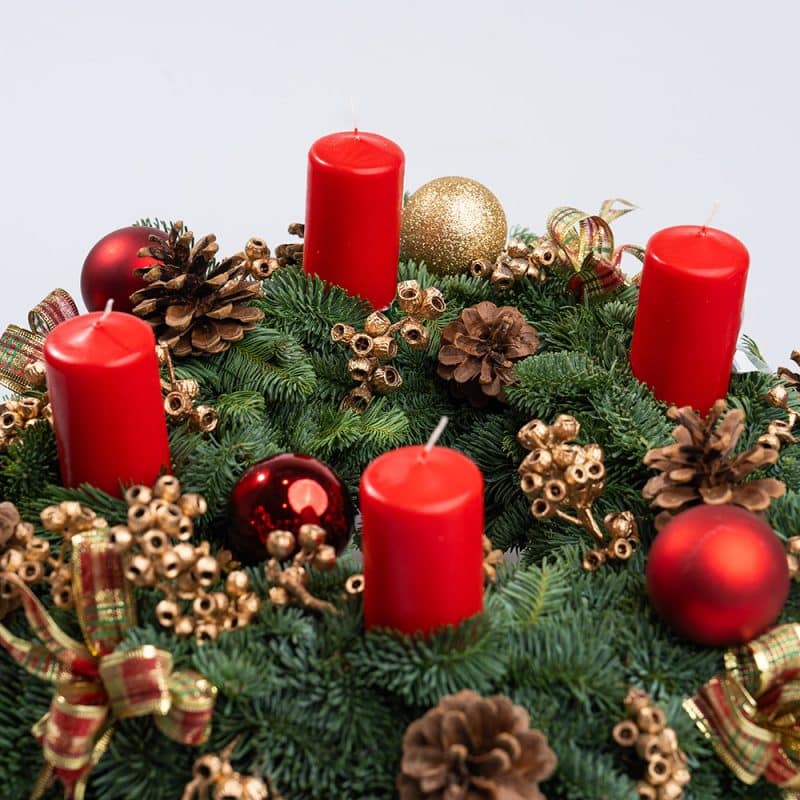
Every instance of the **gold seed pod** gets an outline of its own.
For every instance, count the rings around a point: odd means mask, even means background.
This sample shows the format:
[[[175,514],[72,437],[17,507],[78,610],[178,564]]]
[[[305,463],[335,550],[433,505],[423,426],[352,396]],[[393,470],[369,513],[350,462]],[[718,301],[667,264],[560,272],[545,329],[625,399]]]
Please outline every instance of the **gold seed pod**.
[[[509,257],[502,262],[511,272],[515,280],[521,279],[528,273],[530,266],[530,260],[526,257]]]
[[[341,402],[340,407],[342,411],[351,410],[358,414],[363,413],[372,401],[373,394],[371,389],[366,384],[362,384],[349,392]]]
[[[155,518],[155,524],[167,534],[171,536],[177,536],[183,518],[183,514],[179,506],[173,503],[169,503],[162,506],[156,511]]]
[[[22,580],[29,584],[40,581],[44,575],[44,569],[43,565],[40,561],[26,560],[21,563],[17,571],[17,573]]]
[[[246,243],[244,252],[248,260],[254,260],[268,258],[271,254],[270,249],[267,244],[266,241],[258,237],[251,237]]]
[[[612,512],[606,515],[604,519],[604,526],[607,532],[614,538],[629,538],[634,534],[638,536],[638,532],[634,517],[632,513],[628,511],[622,512]]]
[[[219,625],[212,621],[205,621],[199,624],[198,624],[194,631],[196,640],[200,642],[204,642],[213,641],[218,638],[220,631]]]
[[[684,767],[679,767],[673,771],[671,779],[680,786],[686,786],[691,780],[691,775],[688,769]]]
[[[26,381],[34,388],[39,389],[43,388],[46,383],[46,368],[44,360],[37,360],[26,365],[24,372]]]
[[[648,694],[642,690],[631,686],[628,692],[624,702],[627,711],[630,716],[635,718],[639,711],[650,706],[651,700]]]
[[[53,532],[57,532],[63,530],[67,523],[67,516],[64,510],[58,506],[51,506],[46,508],[41,512],[40,517],[43,525],[46,530]]]
[[[0,570],[3,570],[16,573],[19,569],[24,561],[24,557],[21,551],[15,549],[11,549],[0,555]]]
[[[621,560],[627,560],[632,556],[634,551],[628,539],[614,539],[608,546],[607,550],[610,558]]]
[[[541,490],[544,482],[542,476],[535,472],[526,472],[521,475],[520,486],[523,492],[527,497],[531,498]]]
[[[792,536],[787,541],[787,547],[790,553],[797,556],[800,555],[800,536]]]
[[[0,429],[4,434],[9,435],[16,431],[17,428],[21,427],[23,421],[21,416],[19,414],[9,411],[5,411],[0,417]]]
[[[348,362],[348,373],[353,380],[360,382],[364,382],[369,381],[378,363],[375,359],[363,357],[351,358]]]
[[[767,393],[766,397],[767,403],[773,407],[787,409],[789,396],[787,389],[781,385],[776,385]]]
[[[132,557],[125,572],[126,578],[137,586],[142,587],[152,586],[155,581],[154,571],[150,561],[146,556],[138,554]]]
[[[175,477],[171,475],[164,475],[157,479],[153,492],[156,497],[162,498],[171,503],[175,503],[179,500],[181,493],[181,488],[179,480]]]
[[[226,579],[225,586],[226,592],[233,597],[241,596],[249,591],[250,585],[249,579],[246,573],[241,570],[236,570],[229,573]]]
[[[269,599],[272,604],[277,607],[283,607],[288,605],[290,599],[286,590],[282,587],[273,586],[269,590]]]
[[[370,314],[365,321],[364,328],[366,334],[373,337],[377,337],[384,336],[389,330],[391,326],[391,322],[387,316],[379,311]]]
[[[192,402],[191,398],[177,391],[171,391],[166,396],[164,400],[164,409],[168,417],[175,420],[180,420],[185,418],[191,414],[192,410]]]
[[[421,290],[418,282],[414,280],[410,280],[399,283],[397,287],[397,300],[399,308],[406,314],[412,314],[417,312],[421,302]]]
[[[583,451],[586,461],[598,461],[602,462],[604,457],[602,448],[597,443],[594,443],[583,446]]]
[[[635,742],[635,748],[637,753],[641,758],[649,761],[656,757],[661,757],[661,753],[659,743],[659,738],[656,734],[639,733]]]
[[[219,565],[216,558],[207,554],[198,559],[193,569],[193,576],[201,586],[206,587],[210,586],[218,579],[220,571]]]
[[[365,585],[365,582],[363,574],[354,574],[348,578],[345,584],[345,590],[348,595],[353,596],[363,593]]]
[[[334,548],[330,545],[321,545],[313,559],[312,563],[315,569],[322,571],[329,571],[336,566],[336,553]]]
[[[376,336],[373,339],[372,357],[382,360],[386,360],[394,358],[397,354],[398,347],[396,341],[390,336]]]
[[[434,287],[428,287],[422,293],[420,308],[419,314],[424,318],[432,320],[437,319],[446,311],[446,303],[443,295],[440,290]]]
[[[470,274],[474,277],[487,279],[491,275],[494,268],[494,263],[487,259],[479,259],[471,262],[469,269]]]
[[[655,734],[660,733],[666,725],[666,717],[663,711],[656,706],[649,705],[639,710],[636,716],[636,720],[637,724],[642,731]]]
[[[546,268],[551,266],[559,260],[558,246],[548,237],[542,237],[535,242],[533,249],[532,256],[537,263]]]
[[[542,521],[551,517],[556,513],[556,506],[552,504],[542,497],[540,497],[533,500],[531,507],[531,512],[535,519]]]
[[[550,452],[554,463],[560,468],[565,469],[572,464],[583,461],[583,456],[582,449],[577,445],[565,443],[560,443],[551,448]]]
[[[497,263],[494,268],[490,278],[491,283],[498,289],[503,290],[510,288],[514,284],[515,278],[514,274],[510,268],[504,263]]]
[[[18,404],[19,413],[24,421],[32,420],[38,416],[40,407],[40,400],[33,398],[27,397],[21,399]]]
[[[23,545],[28,545],[34,541],[34,528],[31,523],[19,522],[16,526],[13,533],[14,536],[19,543]]]
[[[267,542],[267,550],[271,556],[279,560],[283,560],[294,554],[296,547],[296,543],[294,535],[290,531],[274,530],[268,535]]]
[[[401,376],[397,369],[390,365],[377,367],[372,377],[371,384],[375,391],[381,394],[388,394],[397,391],[402,385],[403,381]]]
[[[244,797],[248,800],[267,800],[272,796],[269,790],[263,780],[253,775],[248,775],[241,778],[244,791]]]
[[[364,333],[356,333],[353,337],[350,343],[350,347],[355,354],[360,357],[366,357],[371,355],[374,346],[373,337],[370,336]]]
[[[156,529],[151,529],[142,535],[140,541],[142,552],[150,558],[157,556],[164,552],[168,544],[168,539],[166,535],[162,530]]]
[[[341,323],[336,323],[331,330],[331,339],[337,343],[349,344],[352,340],[355,334],[355,329],[352,325]]]
[[[155,515],[148,506],[138,504],[132,506],[128,509],[127,520],[128,527],[132,533],[136,534],[141,533],[151,528],[156,522]]]
[[[678,750],[679,744],[677,735],[674,729],[670,727],[666,727],[658,736],[659,744],[659,751],[666,757]]]
[[[179,599],[184,600],[193,600],[197,594],[198,588],[196,580],[190,572],[181,572],[174,581],[174,588]]]
[[[529,450],[538,449],[544,449],[548,446],[549,436],[549,428],[542,420],[536,419],[525,424],[519,431],[517,435],[518,440],[522,446]]]
[[[73,603],[73,599],[71,586],[69,584],[65,584],[56,588],[54,584],[53,591],[53,599],[56,606],[63,609],[68,609],[72,607]]]
[[[5,600],[9,600],[15,597],[17,589],[11,582],[0,577],[0,599]]]
[[[565,482],[557,479],[552,479],[545,482],[542,491],[544,499],[553,504],[557,504],[562,502],[567,493],[567,487]]]
[[[657,786],[667,781],[670,775],[670,768],[667,760],[657,753],[648,759],[645,774],[647,781],[652,785]]]
[[[177,603],[173,601],[164,599],[157,604],[155,611],[156,618],[158,622],[162,627],[169,628],[173,627],[180,614],[180,609]]]
[[[198,555],[195,549],[191,544],[182,542],[176,545],[173,550],[177,557],[182,568],[187,568],[193,565],[197,559]]]
[[[250,272],[255,279],[259,280],[265,280],[271,277],[280,266],[280,264],[277,258],[269,257],[271,258],[257,259],[251,262],[250,267]]]
[[[308,553],[310,553],[326,542],[326,532],[321,526],[314,524],[304,524],[299,528],[298,537],[301,548]]]
[[[191,417],[193,426],[202,433],[206,434],[212,432],[217,428],[219,419],[217,412],[213,407],[206,405],[198,405],[192,412]]]
[[[215,789],[215,795],[214,800],[247,800],[244,793],[244,788],[240,780],[240,776],[235,775],[226,778],[217,785]]]
[[[230,603],[228,596],[225,592],[215,592],[210,595],[212,598],[216,607],[216,613],[221,616],[227,613]],[[227,587],[227,580],[226,585]]]
[[[404,340],[412,349],[419,350],[424,350],[428,345],[430,337],[428,329],[420,322],[414,319],[405,319],[401,325],[400,330],[401,335]]]
[[[192,634],[195,626],[194,620],[188,616],[180,616],[175,621],[174,626],[175,634],[178,636],[187,636]]]
[[[195,493],[188,493],[181,496],[178,502],[179,507],[184,514],[191,518],[196,518],[203,515],[207,512],[207,503],[205,499],[202,495]]]
[[[615,725],[612,731],[612,737],[617,744],[623,747],[633,747],[636,743],[639,736],[638,726],[631,720],[624,720]]]
[[[239,612],[251,616],[259,612],[260,606],[260,599],[254,592],[247,592],[236,599],[236,607]]]
[[[594,482],[598,482],[603,480],[605,476],[605,465],[600,461],[591,460],[586,462],[585,467],[587,473],[590,480]]]
[[[153,500],[152,488],[142,485],[136,485],[127,489],[124,496],[126,503],[130,506],[136,505],[138,504],[147,505]]]
[[[572,464],[565,470],[565,480],[568,485],[578,488],[584,487],[588,482],[589,478],[587,473],[582,464]]]
[[[218,609],[217,605],[213,596],[208,594],[202,594],[195,598],[192,605],[192,610],[196,617],[203,619],[209,619],[217,613]]]
[[[37,561],[46,562],[50,554],[50,543],[43,539],[35,538],[27,545],[27,554],[30,559]]]
[[[509,239],[506,250],[508,254],[511,258],[526,258],[529,254],[529,247],[520,237],[513,237]]]
[[[217,755],[211,754],[206,754],[198,758],[195,762],[193,768],[193,774],[195,778],[199,778],[202,781],[209,783],[213,778],[221,773],[223,762]]]
[[[172,547],[163,551],[160,555],[156,565],[156,569],[161,575],[169,580],[174,580],[179,574],[181,570],[181,561],[177,554]]]
[[[554,437],[563,442],[572,441],[577,438],[580,432],[580,423],[573,416],[565,414],[561,414],[556,419],[551,428]]]
[[[673,780],[669,780],[658,787],[657,796],[657,800],[682,800],[684,793],[680,784]]]
[[[596,572],[605,562],[607,557],[604,551],[598,549],[588,550],[584,556],[583,561],[583,568],[589,572]]]
[[[657,789],[645,781],[638,781],[636,785],[637,796],[638,800],[658,800],[658,796]]]

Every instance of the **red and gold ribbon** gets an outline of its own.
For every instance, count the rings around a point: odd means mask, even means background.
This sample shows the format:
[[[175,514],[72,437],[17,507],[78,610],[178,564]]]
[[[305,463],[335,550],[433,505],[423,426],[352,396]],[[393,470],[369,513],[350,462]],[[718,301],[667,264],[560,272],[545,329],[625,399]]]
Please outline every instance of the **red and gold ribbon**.
[[[0,624],[0,644],[25,670],[57,686],[48,714],[32,730],[41,743],[47,770],[55,773],[64,784],[66,798],[83,799],[89,772],[108,747],[115,719],[152,715],[159,730],[171,739],[184,744],[201,745],[209,735],[217,689],[195,671],[173,671],[172,654],[149,645],[126,651],[117,649],[127,629],[135,623],[134,606],[124,577],[121,558],[114,550],[107,535],[93,532],[72,537],[73,591],[85,645],[62,632],[27,585],[13,573],[2,576],[18,590],[26,617],[39,642],[22,640]],[[32,797],[40,797],[47,783],[40,779]]]
[[[762,778],[782,788],[786,798],[800,798],[800,625],[787,624],[778,627],[746,645],[726,654],[726,672],[714,677],[693,696],[684,703],[684,707],[710,741],[721,759],[741,781],[750,785]]]
[[[632,245],[623,245],[615,249],[614,238],[610,223],[634,209],[634,205],[623,199],[613,199],[604,201],[598,214],[590,214],[571,207],[560,207],[551,212],[547,222],[548,235],[557,246],[561,262],[574,273],[568,284],[568,289],[581,297],[585,294],[590,296],[610,292],[627,282],[627,278],[620,268],[620,263],[624,253],[630,253],[640,260],[644,259],[644,248]]]
[[[26,368],[32,363],[42,359],[45,338],[49,332],[62,322],[78,315],[77,305],[69,293],[62,289],[55,289],[29,312],[28,317],[29,330],[10,324],[0,338],[0,383],[19,395],[30,388],[25,372]]]

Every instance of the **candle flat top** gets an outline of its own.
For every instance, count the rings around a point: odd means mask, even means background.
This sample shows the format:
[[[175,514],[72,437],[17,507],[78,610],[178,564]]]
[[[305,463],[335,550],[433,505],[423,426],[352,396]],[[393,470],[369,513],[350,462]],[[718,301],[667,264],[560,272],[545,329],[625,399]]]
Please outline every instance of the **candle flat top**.
[[[721,276],[746,271],[749,264],[749,254],[743,243],[733,236],[718,229],[707,227],[686,225],[667,228],[656,233],[650,239],[647,246],[647,260],[651,259],[684,272],[696,273],[701,276]]]
[[[145,354],[156,362],[155,339],[152,329],[147,323],[129,314],[117,312],[95,312],[74,317],[60,324],[48,336],[45,343],[45,355],[48,363],[105,367],[124,367],[139,359]]]
[[[322,166],[368,174],[396,171],[404,165],[404,153],[396,143],[375,133],[350,131],[330,134],[316,141],[310,148],[309,159]]]
[[[367,467],[362,478],[362,492],[386,504],[427,511],[441,511],[452,505],[458,505],[468,498],[483,495],[483,477],[476,464],[464,454],[448,448],[434,447],[426,452],[422,445],[400,448],[381,455]]]

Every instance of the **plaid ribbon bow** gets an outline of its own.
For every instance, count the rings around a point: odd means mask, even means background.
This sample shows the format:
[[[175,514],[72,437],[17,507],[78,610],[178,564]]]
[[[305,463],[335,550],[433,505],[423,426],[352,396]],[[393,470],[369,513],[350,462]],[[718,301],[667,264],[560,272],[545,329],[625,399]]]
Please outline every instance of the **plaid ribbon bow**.
[[[148,645],[129,651],[116,650],[128,628],[135,623],[134,607],[119,555],[115,552],[106,533],[90,532],[72,538],[73,586],[76,610],[86,644],[74,640],[61,631],[31,590],[14,573],[2,576],[19,591],[25,615],[39,641],[35,643],[17,637],[0,624],[0,644],[24,669],[56,686],[49,712],[32,729],[41,744],[46,765],[31,798],[41,797],[53,772],[63,781],[66,798],[83,799],[90,769],[101,758],[110,741],[115,720],[150,715],[161,732],[174,741],[199,746],[208,738],[217,689],[196,672],[172,670],[172,654]]]
[[[800,624],[784,624],[742,647],[728,652],[725,658],[726,672],[713,678],[692,697],[684,702],[684,707],[710,741],[722,761],[746,784],[753,784],[761,777],[783,789],[786,800],[800,800]]]
[[[634,209],[634,205],[623,199],[611,199],[604,201],[598,214],[592,215],[572,207],[560,207],[551,212],[547,221],[548,235],[558,247],[566,266],[575,272],[566,287],[580,297],[586,294],[591,296],[611,292],[628,281],[619,266],[624,253],[629,252],[641,261],[644,257],[644,248],[632,245],[623,245],[614,249],[614,238],[610,223]]]
[[[27,366],[43,358],[44,341],[48,333],[62,322],[78,315],[76,303],[69,293],[62,289],[55,289],[29,312],[28,318],[29,330],[13,325],[8,326],[0,338],[0,383],[19,395],[30,387],[25,372]]]

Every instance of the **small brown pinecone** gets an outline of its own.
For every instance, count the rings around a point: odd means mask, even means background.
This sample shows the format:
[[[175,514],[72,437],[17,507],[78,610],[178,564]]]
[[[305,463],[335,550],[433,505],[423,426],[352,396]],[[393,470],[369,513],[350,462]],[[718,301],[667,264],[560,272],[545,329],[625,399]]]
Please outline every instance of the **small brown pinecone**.
[[[531,729],[528,712],[501,694],[486,699],[468,689],[455,694],[443,697],[438,705],[408,727],[404,736],[401,772],[397,780],[400,800],[545,800],[537,784],[553,775],[558,760],[541,732]]]
[[[195,243],[192,232],[184,229],[182,222],[175,222],[166,241],[153,239],[153,244],[140,250],[139,255],[151,257],[162,262],[142,272],[146,286],[131,296],[133,312],[153,326],[158,342],[168,346],[176,356],[207,355],[222,352],[238,341],[264,317],[263,312],[247,303],[264,295],[260,282],[252,278],[246,259],[238,254],[217,264],[214,260],[218,249],[214,234],[205,236]]]
[[[504,388],[515,381],[514,363],[536,352],[539,340],[535,329],[527,323],[517,308],[509,306],[498,307],[492,302],[485,301],[464,309],[458,319],[447,325],[442,333],[438,372],[441,378],[454,381],[456,393],[466,396],[474,406],[486,405],[490,398],[504,399]]]
[[[718,399],[705,419],[689,407],[670,407],[667,417],[679,423],[673,431],[675,444],[651,450],[644,456],[644,464],[661,472],[649,480],[642,490],[644,498],[651,501],[651,508],[661,509],[655,520],[656,529],[660,529],[678,512],[689,506],[703,503],[715,505],[734,504],[755,512],[766,510],[772,500],[785,494],[785,484],[774,478],[764,478],[743,482],[754,471],[775,464],[779,456],[780,443],[774,433],[761,437],[755,446],[734,456],[736,445],[744,429],[744,412],[739,409],[726,410],[726,402]]]

